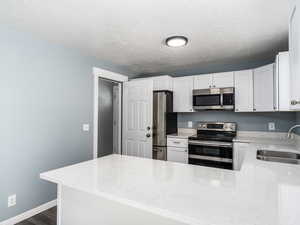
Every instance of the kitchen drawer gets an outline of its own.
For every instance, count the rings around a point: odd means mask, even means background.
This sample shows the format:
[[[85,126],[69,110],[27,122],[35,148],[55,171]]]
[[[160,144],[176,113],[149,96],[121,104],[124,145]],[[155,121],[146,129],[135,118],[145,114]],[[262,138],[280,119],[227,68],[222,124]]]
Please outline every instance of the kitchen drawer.
[[[168,146],[173,147],[184,148],[188,148],[188,139],[172,138],[167,138],[167,147],[170,147]]]
[[[185,163],[187,164],[188,162],[188,149],[186,148],[180,148],[172,147],[168,147],[167,150],[167,160],[172,162]]]

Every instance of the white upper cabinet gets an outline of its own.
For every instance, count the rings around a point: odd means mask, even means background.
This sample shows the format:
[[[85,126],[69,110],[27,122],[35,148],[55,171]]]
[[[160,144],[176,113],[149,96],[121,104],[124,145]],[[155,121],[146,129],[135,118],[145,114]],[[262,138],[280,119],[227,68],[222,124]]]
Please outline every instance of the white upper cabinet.
[[[173,78],[173,111],[176,112],[191,112],[193,111],[192,100],[193,80],[193,76],[190,76],[186,77],[181,77]]]
[[[214,88],[233,87],[234,85],[234,72],[222,72],[224,73],[208,74],[202,75],[198,75],[194,76],[194,89],[203,89]]]
[[[300,82],[300,1],[290,0],[290,6],[289,29],[289,41],[290,63],[290,70],[291,74],[290,87],[291,92],[290,95],[290,109],[295,110],[300,110],[300,90],[299,86]]]
[[[163,76],[159,76],[151,78],[153,79],[153,89],[154,91],[161,90],[167,90],[172,91],[173,89],[173,78],[170,76],[167,75]]]
[[[235,90],[235,111],[238,112],[249,112],[253,111],[253,70],[245,70],[241,71],[236,71],[234,75],[235,79],[235,86],[234,84]]]
[[[275,88],[274,97],[275,105],[278,111],[289,111],[290,107],[290,81],[289,52],[281,52],[276,56],[275,77]]]
[[[270,64],[265,66],[257,68],[253,70],[254,86],[254,111],[262,112],[267,111],[274,111],[274,64]]]
[[[213,80],[212,74],[205,74],[203,75],[198,75],[194,76],[194,89],[206,89],[211,88],[213,84],[212,83],[212,78]]]
[[[217,73],[212,75],[212,78],[213,88],[217,88],[232,87],[234,86],[234,72],[224,72],[222,73]]]

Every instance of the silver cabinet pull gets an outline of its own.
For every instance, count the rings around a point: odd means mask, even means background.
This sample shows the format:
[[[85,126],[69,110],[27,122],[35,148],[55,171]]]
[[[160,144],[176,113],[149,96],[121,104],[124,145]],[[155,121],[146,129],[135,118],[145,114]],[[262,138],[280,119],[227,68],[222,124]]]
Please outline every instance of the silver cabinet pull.
[[[294,100],[292,100],[291,103],[291,105],[295,105],[300,104],[300,101]]]

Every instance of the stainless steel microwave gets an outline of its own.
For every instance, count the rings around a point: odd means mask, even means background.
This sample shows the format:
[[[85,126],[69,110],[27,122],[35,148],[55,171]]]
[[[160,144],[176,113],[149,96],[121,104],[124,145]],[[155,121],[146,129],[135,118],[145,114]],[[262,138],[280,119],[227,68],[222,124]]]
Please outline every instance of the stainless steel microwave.
[[[234,110],[235,98],[234,88],[232,87],[228,87],[230,88],[219,88],[203,89],[199,89],[193,90],[193,109],[196,110]]]

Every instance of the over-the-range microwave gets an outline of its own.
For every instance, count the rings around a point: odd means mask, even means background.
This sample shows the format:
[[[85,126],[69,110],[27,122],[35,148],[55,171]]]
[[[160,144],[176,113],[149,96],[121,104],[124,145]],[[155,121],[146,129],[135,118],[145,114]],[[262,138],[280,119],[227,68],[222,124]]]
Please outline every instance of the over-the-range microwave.
[[[193,109],[196,110],[234,110],[235,100],[235,96],[234,89],[233,87],[230,87],[226,88],[217,88],[203,89],[199,89],[193,90]]]

